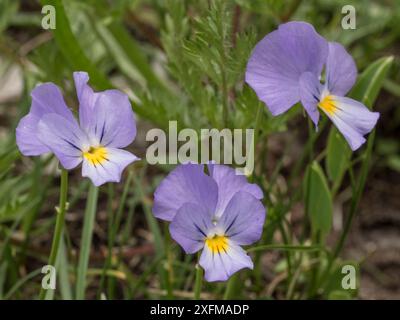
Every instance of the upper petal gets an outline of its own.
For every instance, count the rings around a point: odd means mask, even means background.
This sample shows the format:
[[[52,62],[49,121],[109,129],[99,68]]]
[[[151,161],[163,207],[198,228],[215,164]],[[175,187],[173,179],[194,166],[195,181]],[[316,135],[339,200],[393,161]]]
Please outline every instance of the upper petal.
[[[266,103],[267,106],[273,115],[277,115],[283,113],[300,100],[299,83],[300,76],[305,72],[310,72],[319,77],[328,54],[328,46],[327,41],[320,36],[310,24],[303,22],[290,22],[279,26],[278,30],[272,32],[266,36],[257,44],[252,53],[247,66],[246,73],[246,82],[254,89],[260,100]]]
[[[87,137],[81,129],[76,121],[69,121],[57,114],[51,113],[53,114],[47,114],[42,117],[38,124],[37,135],[39,140],[56,155],[65,169],[71,169],[77,166],[82,160],[82,152],[88,145]]]
[[[46,114],[50,114],[52,113],[57,114],[70,121],[74,121],[74,117],[71,111],[65,103],[60,89],[52,83],[45,83],[38,86],[31,92],[32,102],[29,114],[22,118],[19,123],[16,130],[16,140],[18,147],[22,154],[29,156],[42,154],[51,151],[37,138],[37,128],[39,120]]]
[[[201,249],[204,245],[204,242],[207,235],[213,227],[210,215],[205,208],[193,203],[185,203],[180,208],[171,223],[169,229],[170,229],[171,237],[184,249],[186,253],[194,253]]]
[[[178,210],[183,204],[188,202],[197,204],[206,208],[210,217],[214,214],[218,197],[218,187],[215,181],[204,173],[203,169],[203,165],[195,164],[184,164],[176,167],[160,184],[157,188],[154,194],[154,201],[153,212],[156,217],[169,221],[173,219]]]
[[[251,194],[258,199],[263,199],[263,193],[261,189],[258,185],[249,183],[244,175],[237,175],[235,169],[225,165],[213,164],[209,164],[208,167],[210,175],[218,185],[218,201],[217,206],[215,211],[215,215],[218,219],[221,216],[230,200],[231,200],[235,193],[239,191],[245,191]]]
[[[266,210],[260,201],[247,192],[239,191],[233,197],[228,204],[217,225],[217,228],[236,243],[240,245],[249,245],[259,240],[262,233],[266,214]]]
[[[94,90],[88,85],[89,77],[87,72],[74,72],[73,75],[78,98],[79,102],[79,116],[80,126],[86,131],[90,125],[90,123],[94,110],[95,104],[98,98],[100,93],[94,92]]]
[[[335,42],[329,42],[329,52],[327,60],[326,69],[326,85],[329,92],[335,95],[342,96],[346,95],[355,83],[357,75],[357,70],[356,65],[352,57],[347,52],[344,47],[340,44]]]
[[[133,111],[127,95],[117,90],[106,90],[108,91],[101,92],[96,100],[95,106],[90,115],[90,123],[87,128],[86,132],[87,132],[92,144],[98,144],[109,147],[123,148],[132,143],[136,135],[136,124]]]
[[[301,75],[300,80],[300,91],[301,101],[303,106],[313,122],[316,126],[318,125],[319,117],[318,104],[321,96],[322,90],[322,86],[319,81],[316,75],[310,72],[306,72]]]
[[[334,111],[330,113],[326,113],[346,139],[353,151],[357,149],[366,141],[364,136],[374,128],[379,117],[379,113],[375,112],[371,112],[368,108],[361,103],[355,100],[349,98],[336,96],[331,96],[331,98],[335,107]]]

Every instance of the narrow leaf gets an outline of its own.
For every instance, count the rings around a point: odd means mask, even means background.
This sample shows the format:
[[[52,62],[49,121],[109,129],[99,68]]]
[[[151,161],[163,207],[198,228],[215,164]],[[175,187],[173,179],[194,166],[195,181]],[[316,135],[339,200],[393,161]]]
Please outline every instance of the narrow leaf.
[[[321,232],[323,234],[329,233],[332,223],[332,211],[333,211],[331,194],[323,171],[317,162],[313,162],[311,166],[307,170],[305,182],[305,202],[307,213],[309,216],[313,233]]]
[[[71,66],[74,71],[87,71],[90,76],[90,80],[98,89],[103,90],[112,87],[112,86],[105,76],[93,65],[89,59],[84,53],[70,27],[69,21],[64,9],[63,0],[43,0],[40,2],[44,5],[50,5],[54,6],[56,14],[56,27],[53,32],[57,45],[64,56]]]
[[[384,57],[379,59],[373,63],[361,74],[351,92],[350,95],[353,98],[364,103],[367,107],[371,109],[383,84],[383,82],[392,63],[394,57],[390,56],[388,57]]]
[[[327,150],[326,165],[326,169],[329,177],[331,181],[337,181],[341,179],[345,171],[348,166],[351,155],[351,151],[347,143],[335,127],[332,127],[329,134],[328,141]]]

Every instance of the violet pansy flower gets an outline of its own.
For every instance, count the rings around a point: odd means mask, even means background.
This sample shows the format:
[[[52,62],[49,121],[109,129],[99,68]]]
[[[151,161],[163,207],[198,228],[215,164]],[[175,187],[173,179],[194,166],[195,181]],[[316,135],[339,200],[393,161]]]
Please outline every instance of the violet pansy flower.
[[[234,174],[235,170],[227,166],[214,164],[208,164],[208,175],[204,171],[204,166],[197,164],[185,164],[177,167],[163,180],[155,192],[153,212],[155,216],[164,220],[171,221],[170,230],[172,238],[179,243],[186,253],[191,254],[203,249],[199,262],[205,271],[205,280],[210,281],[225,281],[234,273],[243,268],[253,268],[252,260],[240,246],[249,245],[259,240],[262,233],[266,210],[260,200],[263,196],[261,189],[257,185],[248,183],[245,177]]]
[[[39,85],[31,92],[32,102],[30,113],[21,119],[16,131],[17,144],[22,154],[29,156],[36,156],[51,152],[58,158],[62,166],[66,169],[73,169],[82,163],[82,176],[90,178],[94,185],[98,186],[107,182],[119,182],[123,171],[126,166],[138,159],[134,154],[121,149],[132,143],[136,134],[136,127],[134,115],[127,95],[117,90],[108,90],[100,92],[94,92],[87,84],[89,78],[87,72],[74,72],[74,78],[79,104],[79,124],[65,103],[60,90],[56,85],[49,83]]]
[[[267,106],[273,115],[278,115],[288,110],[295,104],[301,101],[306,111],[317,127],[319,119],[319,110],[323,111],[332,121],[348,142],[352,150],[358,149],[365,141],[364,136],[373,129],[379,117],[379,113],[372,112],[360,102],[344,97],[354,84],[357,76],[356,66],[353,59],[339,43],[328,42],[318,34],[310,24],[303,22],[290,22],[279,26],[278,30],[270,33],[256,45],[248,62],[246,73],[246,81],[255,91],[258,96]],[[325,65],[325,83],[321,84],[319,78]]]

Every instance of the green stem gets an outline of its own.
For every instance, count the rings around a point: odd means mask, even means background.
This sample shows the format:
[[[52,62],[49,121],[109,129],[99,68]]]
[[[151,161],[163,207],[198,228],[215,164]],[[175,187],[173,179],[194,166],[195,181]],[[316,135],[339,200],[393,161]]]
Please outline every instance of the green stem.
[[[288,245],[272,244],[270,245],[262,245],[254,247],[248,249],[247,252],[252,252],[270,250],[294,251],[322,251],[329,255],[329,252],[322,246],[318,246],[312,245],[308,246],[298,245]]]
[[[336,246],[333,254],[333,258],[337,257],[341,251],[348,234],[360,200],[365,186],[366,180],[368,174],[370,161],[371,160],[372,150],[373,145],[375,136],[375,131],[369,136],[367,148],[366,153],[366,157],[362,165],[361,171],[360,178],[356,192],[355,196],[352,201],[350,211],[345,223],[345,226],[340,238]]]
[[[94,222],[96,214],[97,206],[98,192],[98,188],[92,184],[90,184],[88,197],[85,212],[81,242],[81,246],[77,273],[76,294],[76,300],[83,300],[85,296],[86,282],[86,278],[89,260],[90,251],[92,239]]]
[[[233,298],[235,294],[236,284],[238,279],[238,275],[237,273],[233,275],[232,275],[230,279],[228,280],[226,289],[224,295],[223,299],[225,300],[229,300]]]
[[[108,253],[107,257],[106,262],[103,268],[104,272],[112,266],[113,250],[114,245],[116,238],[117,233],[120,227],[121,222],[127,197],[129,192],[132,180],[132,171],[128,171],[128,176],[126,181],[115,217],[112,211],[112,207],[109,208],[108,223],[109,232],[108,245]],[[115,279],[109,277],[107,278],[108,286],[108,299],[112,299],[113,295],[112,296],[113,291],[112,289],[114,282],[115,284]],[[114,196],[114,192],[110,192],[109,194],[112,198]],[[103,279],[105,278],[105,273]],[[109,205],[111,206],[111,202]]]
[[[68,187],[68,171],[64,169],[61,170],[60,195],[59,202],[59,206],[56,210],[57,215],[53,241],[49,258],[48,265],[55,266],[56,261],[61,238],[64,225],[65,215],[67,203]],[[42,286],[39,297],[42,301],[46,296],[46,291]]]
[[[361,198],[365,185],[370,163],[375,136],[375,130],[369,135],[365,159],[362,164],[360,178],[357,184],[358,187],[353,195],[349,213],[346,219],[344,228],[329,260],[328,259],[328,264],[322,277],[321,278],[321,283],[323,286],[326,280],[327,280],[332,267],[335,260],[339,255],[342,250],[353,220],[358,207],[359,202]],[[352,172],[352,168],[350,167],[350,172]]]
[[[199,301],[200,297],[202,287],[203,273],[203,271],[201,267],[200,267],[198,263],[196,265],[196,275],[195,282],[194,295],[194,299]],[[198,261],[200,257],[200,253],[198,256]]]
[[[175,298],[173,296],[173,269],[172,262],[173,256],[172,258],[171,242],[171,238],[168,227],[168,224],[164,224],[165,244],[166,265],[165,263],[166,270],[166,274],[165,278],[166,282],[165,284],[167,293],[167,299],[171,300],[171,299]]]
[[[253,149],[250,155],[251,157],[255,158],[255,152],[258,138],[259,134],[259,130],[264,107],[262,103],[259,102],[258,105],[256,117],[255,121],[254,134],[254,140]],[[253,168],[253,171],[251,175],[251,181],[254,182],[255,168]],[[267,141],[265,141],[265,144],[267,144]],[[267,150],[265,150],[265,152],[266,154]],[[265,158],[267,156],[264,154]]]

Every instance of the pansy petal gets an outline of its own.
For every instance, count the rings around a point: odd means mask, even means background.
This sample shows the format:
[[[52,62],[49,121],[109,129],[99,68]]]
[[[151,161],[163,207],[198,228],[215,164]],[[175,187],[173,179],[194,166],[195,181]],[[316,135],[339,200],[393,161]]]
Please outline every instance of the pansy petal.
[[[77,166],[82,160],[82,151],[88,144],[86,136],[80,128],[76,121],[69,121],[57,114],[47,114],[42,117],[38,124],[38,134],[37,132],[38,139],[52,151],[60,161],[62,165],[65,169],[71,169]]]
[[[334,108],[331,112],[326,112],[327,116],[329,117],[346,139],[353,151],[357,149],[366,141],[364,137],[367,134],[374,128],[379,117],[379,113],[375,112],[371,112],[368,108],[358,101],[345,97],[331,96]]]
[[[260,201],[247,192],[239,191],[231,199],[217,224],[217,229],[230,239],[234,240],[238,245],[249,245],[259,240],[262,234],[264,222],[266,214],[266,210]]]
[[[91,120],[94,109],[95,104],[100,94],[100,93],[96,92],[88,85],[89,77],[87,72],[74,72],[73,76],[74,78],[75,85],[79,102],[79,119],[80,125],[84,130],[88,130]]]
[[[335,42],[329,42],[329,52],[327,60],[326,69],[326,85],[329,92],[335,95],[342,96],[346,95],[355,83],[357,75],[357,70],[356,65],[352,57],[347,52],[344,47],[340,44]]]
[[[57,114],[70,121],[75,121],[72,112],[68,108],[64,101],[61,91],[57,86],[51,83],[46,83],[38,86],[31,92],[32,102],[29,114],[22,118],[17,127],[16,132],[16,142],[21,153],[27,156],[34,156],[49,152],[50,150],[37,138],[37,129],[38,123],[43,115],[52,113]]]
[[[244,175],[237,175],[235,169],[228,166],[216,164],[209,164],[208,169],[211,177],[214,179],[218,186],[218,201],[217,206],[215,211],[215,215],[218,219],[221,216],[225,209],[225,208],[236,192],[241,191],[245,191],[251,194],[258,199],[263,199],[263,193],[258,185],[249,183]]]
[[[131,163],[140,159],[128,151],[126,151],[121,149],[100,147],[98,151],[97,155],[88,156],[85,152],[83,156],[82,172],[82,176],[90,178],[92,182],[95,186],[99,186],[107,182],[120,182],[123,170]]]
[[[327,41],[320,36],[310,24],[303,22],[290,22],[280,26],[278,30],[272,32],[266,36],[257,44],[252,53],[247,66],[246,73],[246,82],[253,88],[257,95],[267,106],[273,115],[278,115],[286,111],[300,100],[299,87],[299,77],[305,72],[310,72],[319,77],[328,54],[328,46]]]
[[[204,173],[204,166],[197,164],[184,164],[176,167],[160,184],[157,188],[154,194],[154,201],[153,212],[156,217],[164,220],[171,221],[180,207],[185,203],[189,202],[205,206],[210,217],[214,214],[218,197],[218,187],[215,181],[210,177]]]
[[[317,127],[319,119],[318,102],[322,92],[322,86],[318,80],[317,76],[309,72],[306,72],[301,75],[299,83],[300,85],[300,91],[301,101],[303,106],[308,114],[315,125]]]
[[[224,281],[228,280],[230,276],[241,269],[246,268],[253,269],[253,263],[251,259],[241,247],[237,245],[234,241],[228,240],[228,247],[226,252],[213,252],[209,247],[205,246],[202,252],[199,262],[200,266],[205,270],[205,277],[206,281],[210,282],[217,281]]]
[[[129,145],[134,139],[136,135],[136,124],[133,111],[127,95],[117,90],[106,90],[108,91],[101,92],[96,100],[93,112],[90,116],[91,121],[87,131],[92,144],[98,144],[107,147],[123,148]]]
[[[185,203],[180,208],[171,223],[169,229],[170,229],[171,237],[183,248],[186,253],[194,253],[201,249],[204,246],[205,240],[208,234],[213,227],[210,215],[205,208],[193,203]]]
[[[37,126],[40,119],[39,117],[33,114],[28,114],[21,119],[16,129],[16,142],[19,149],[22,154],[26,156],[35,156],[50,152],[50,149],[40,141],[37,137]]]
[[[53,113],[57,114],[73,122],[75,119],[71,111],[65,103],[62,94],[60,90],[57,86],[52,83],[45,83],[35,87],[31,94],[32,99],[32,103],[30,113],[40,117],[46,114]]]

